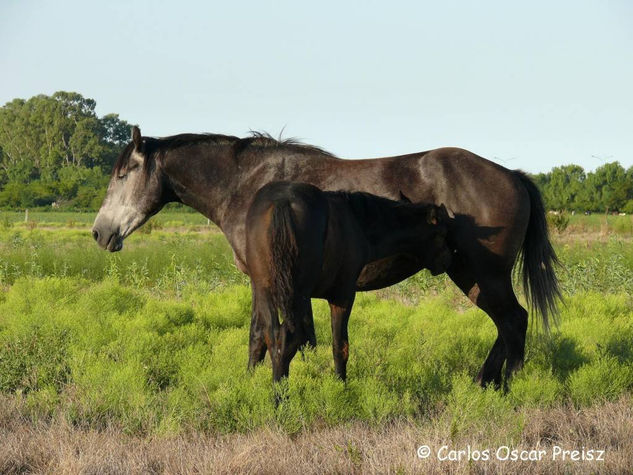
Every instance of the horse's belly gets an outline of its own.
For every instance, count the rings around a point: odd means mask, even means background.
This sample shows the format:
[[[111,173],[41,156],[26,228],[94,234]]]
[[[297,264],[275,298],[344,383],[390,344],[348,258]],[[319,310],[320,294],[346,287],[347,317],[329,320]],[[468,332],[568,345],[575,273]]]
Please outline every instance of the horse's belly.
[[[368,263],[363,269],[356,283],[357,291],[366,291],[384,288],[395,284],[413,275],[422,269],[418,260],[411,256],[400,255],[382,259]]]

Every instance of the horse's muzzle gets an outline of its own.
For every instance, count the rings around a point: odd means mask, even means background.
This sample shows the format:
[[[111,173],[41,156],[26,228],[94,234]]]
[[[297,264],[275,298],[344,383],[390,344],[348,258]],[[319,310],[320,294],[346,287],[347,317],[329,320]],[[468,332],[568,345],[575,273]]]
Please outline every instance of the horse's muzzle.
[[[123,246],[123,241],[120,236],[118,232],[105,232],[102,230],[100,230],[95,226],[92,231],[92,235],[95,240],[101,248],[110,252],[116,252],[121,250]]]

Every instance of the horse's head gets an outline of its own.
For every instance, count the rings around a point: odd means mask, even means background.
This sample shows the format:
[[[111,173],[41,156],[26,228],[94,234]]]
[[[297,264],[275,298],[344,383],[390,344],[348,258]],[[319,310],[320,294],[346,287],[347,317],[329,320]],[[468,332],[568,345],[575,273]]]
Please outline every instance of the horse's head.
[[[160,210],[165,203],[165,186],[159,163],[148,149],[147,140],[152,140],[142,138],[139,128],[135,126],[132,130],[132,141],[128,144],[119,157],[115,165],[104,200],[95,220],[92,232],[94,238],[101,247],[111,252],[122,250],[124,239]]]
[[[424,266],[429,269],[432,275],[437,275],[447,271],[452,261],[452,252],[448,245],[446,240],[450,218],[445,206],[443,204],[439,206],[432,205],[428,208],[427,215],[427,225],[430,225],[428,237],[425,244],[426,250],[425,252],[426,262]]]

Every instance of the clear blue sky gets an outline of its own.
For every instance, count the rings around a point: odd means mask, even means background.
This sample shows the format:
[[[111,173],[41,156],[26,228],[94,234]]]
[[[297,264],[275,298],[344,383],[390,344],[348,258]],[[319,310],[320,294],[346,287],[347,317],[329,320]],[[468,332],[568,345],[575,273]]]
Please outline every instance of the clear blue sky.
[[[70,1],[2,0],[0,7],[0,103],[58,90],[75,91],[96,100],[99,114],[115,112],[127,121],[139,124],[144,134],[158,136],[186,132],[215,132],[244,136],[252,128],[297,137],[344,157],[359,158],[399,154],[446,146],[464,147],[507,166],[535,172],[572,162],[591,170],[605,161],[619,160],[626,167],[633,165],[633,1],[509,1],[309,2],[118,1]]]

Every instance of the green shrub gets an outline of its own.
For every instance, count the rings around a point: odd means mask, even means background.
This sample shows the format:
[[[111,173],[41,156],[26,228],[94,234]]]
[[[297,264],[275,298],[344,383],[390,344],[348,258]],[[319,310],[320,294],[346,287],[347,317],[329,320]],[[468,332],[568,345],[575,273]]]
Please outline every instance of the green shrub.
[[[567,228],[569,224],[570,220],[569,216],[564,212],[560,212],[556,213],[548,213],[547,218],[548,223],[552,227],[559,233],[564,232]]]
[[[571,399],[578,405],[586,406],[598,401],[607,400],[614,400],[620,396],[626,391],[633,389],[633,368],[630,363],[626,364],[621,363],[615,357],[602,356],[588,364],[581,367],[570,376],[569,383],[569,390]]]

